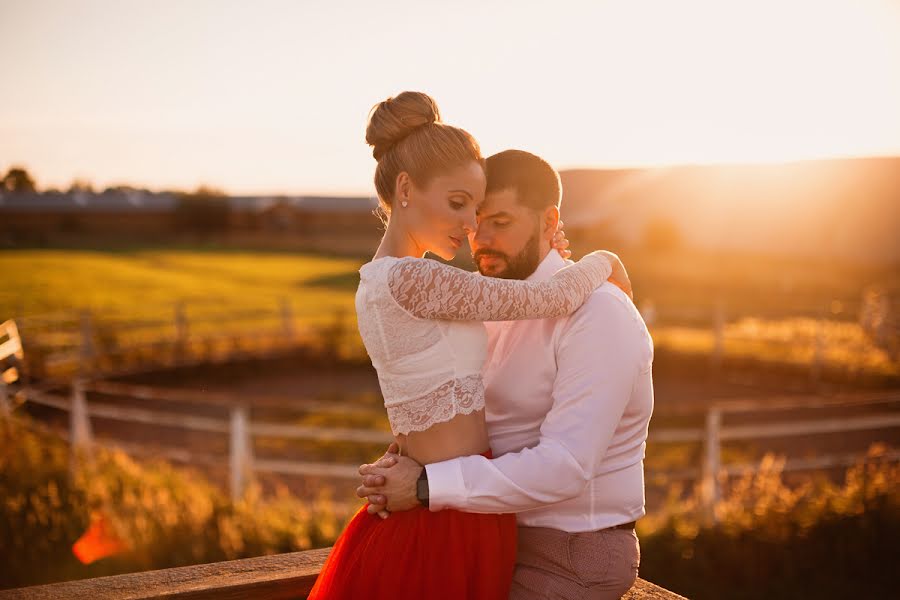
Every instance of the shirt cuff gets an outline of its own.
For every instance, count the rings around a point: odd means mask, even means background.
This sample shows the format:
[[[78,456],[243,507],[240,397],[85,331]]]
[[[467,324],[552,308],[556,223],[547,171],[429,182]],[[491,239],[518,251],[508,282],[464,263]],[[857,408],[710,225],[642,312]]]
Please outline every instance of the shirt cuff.
[[[424,466],[427,473],[429,492],[429,509],[436,512],[448,508],[456,508],[463,505],[467,497],[461,466],[461,459],[457,458]]]

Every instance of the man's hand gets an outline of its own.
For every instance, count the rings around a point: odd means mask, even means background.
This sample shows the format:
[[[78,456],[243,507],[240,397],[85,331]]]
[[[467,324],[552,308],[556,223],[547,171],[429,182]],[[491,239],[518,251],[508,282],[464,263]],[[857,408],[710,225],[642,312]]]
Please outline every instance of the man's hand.
[[[357,497],[366,498],[370,501],[370,513],[375,506],[379,511],[385,508],[390,512],[409,510],[421,505],[416,496],[417,481],[424,467],[412,458],[394,455],[386,456],[374,464],[361,466],[359,471],[363,478],[363,485],[357,488]]]

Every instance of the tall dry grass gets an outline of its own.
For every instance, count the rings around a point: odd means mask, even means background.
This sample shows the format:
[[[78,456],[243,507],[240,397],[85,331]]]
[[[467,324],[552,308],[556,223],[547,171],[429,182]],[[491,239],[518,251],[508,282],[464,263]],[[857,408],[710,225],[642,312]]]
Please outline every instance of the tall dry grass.
[[[880,598],[895,597],[900,581],[895,565],[900,543],[900,465],[885,458],[886,449],[883,445],[872,446],[866,460],[848,469],[842,482],[836,483],[821,475],[788,485],[782,470],[784,460],[770,455],[762,460],[757,471],[729,483],[715,509],[715,521],[704,519],[699,492],[685,494],[683,489],[673,485],[665,509],[641,520],[638,528],[642,549],[641,576],[696,600],[713,599]]]
[[[80,456],[71,471],[72,458],[67,443],[23,416],[0,419],[0,588],[11,587],[226,560],[329,546],[339,533],[349,515],[335,512],[327,493],[314,502],[303,502],[282,488],[264,499],[258,487],[252,487],[241,502],[232,502],[226,494],[197,473],[173,467],[161,461],[140,463],[119,452],[96,448],[92,461]],[[87,529],[93,517],[106,516],[116,537],[125,541],[130,548],[124,553],[84,566],[72,554],[72,545]]]

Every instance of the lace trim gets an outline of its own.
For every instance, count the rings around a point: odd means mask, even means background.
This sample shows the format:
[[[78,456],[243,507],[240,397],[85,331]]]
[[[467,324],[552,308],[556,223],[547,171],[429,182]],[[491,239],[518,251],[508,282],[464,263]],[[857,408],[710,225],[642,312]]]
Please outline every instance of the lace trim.
[[[407,434],[414,431],[423,431],[435,424],[448,421],[458,414],[468,414],[484,408],[484,388],[481,376],[477,374],[462,378],[450,380],[423,396],[397,405],[386,407],[393,434]]]

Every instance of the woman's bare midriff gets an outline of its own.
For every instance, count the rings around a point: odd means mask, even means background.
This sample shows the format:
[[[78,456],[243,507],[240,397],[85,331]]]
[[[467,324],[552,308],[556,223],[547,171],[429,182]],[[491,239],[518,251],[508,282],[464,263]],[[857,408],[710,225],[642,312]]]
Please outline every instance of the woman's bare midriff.
[[[421,464],[427,464],[464,456],[481,454],[489,449],[489,441],[486,428],[483,410],[467,414],[460,414],[446,422],[436,424],[424,431],[411,433],[407,435],[399,434],[396,438],[401,447],[401,453],[415,460]]]

